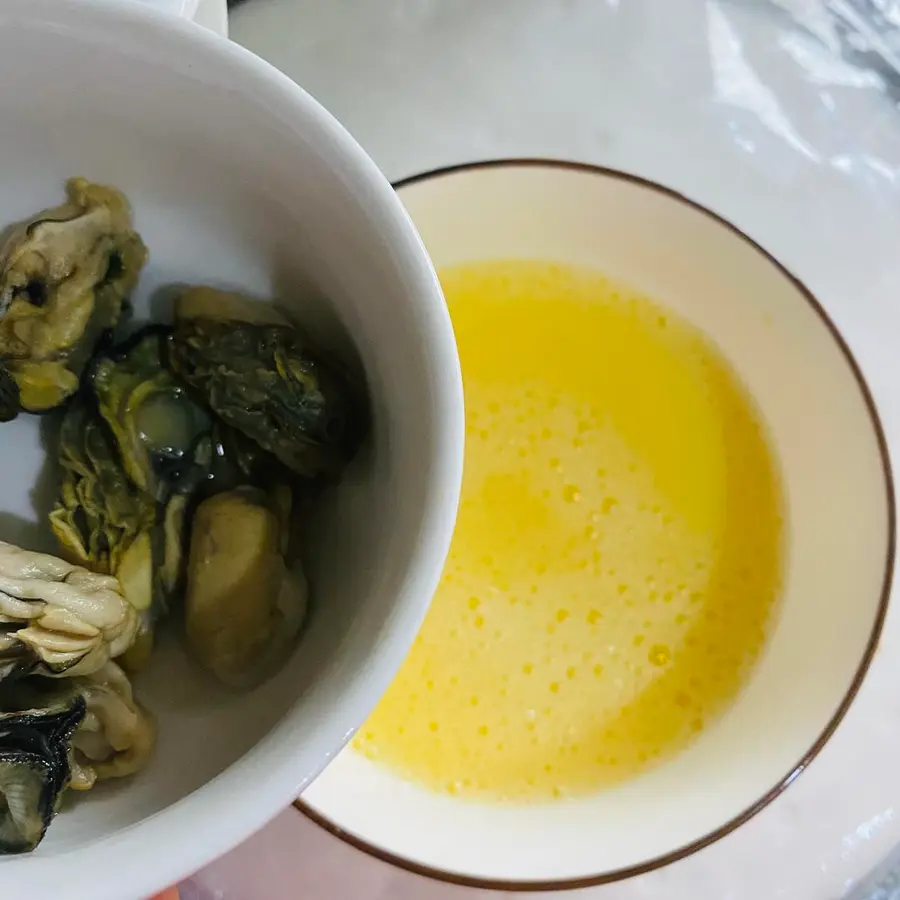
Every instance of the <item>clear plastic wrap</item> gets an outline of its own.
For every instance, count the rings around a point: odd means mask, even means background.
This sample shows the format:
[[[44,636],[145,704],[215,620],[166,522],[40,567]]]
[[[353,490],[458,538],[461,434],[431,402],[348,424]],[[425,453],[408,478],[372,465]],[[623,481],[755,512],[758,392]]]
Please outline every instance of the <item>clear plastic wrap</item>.
[[[895,458],[900,448],[900,0],[450,0],[384,0],[352,3],[329,0],[243,0],[232,8],[231,36],[287,72],[342,120],[392,179],[464,161],[506,157],[551,157],[599,163],[658,180],[713,208],[757,239],[813,290],[844,332],[873,389]],[[672,867],[578,896],[627,900],[715,897],[724,900],[836,900],[854,887],[873,892],[890,872],[881,869],[876,884],[865,877],[900,841],[900,695],[897,672],[900,649],[900,610],[893,608],[869,677],[843,725],[818,759],[783,796],[730,837]],[[243,847],[198,875],[190,887],[206,900],[326,900],[444,900],[499,896],[428,883],[356,853],[290,810]]]

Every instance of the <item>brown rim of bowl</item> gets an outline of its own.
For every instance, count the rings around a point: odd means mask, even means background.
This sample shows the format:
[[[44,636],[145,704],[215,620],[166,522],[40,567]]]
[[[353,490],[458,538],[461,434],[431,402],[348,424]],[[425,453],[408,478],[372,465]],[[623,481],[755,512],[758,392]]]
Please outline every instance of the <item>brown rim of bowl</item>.
[[[571,890],[607,884],[650,872],[683,859],[712,844],[744,824],[781,794],[806,768],[830,739],[856,696],[867,673],[876,650],[887,610],[894,568],[896,511],[892,471],[886,438],[872,396],[858,364],[841,334],[822,306],[809,289],[766,250],[741,230],[714,212],[674,190],[632,174],[595,165],[567,161],[535,158],[517,158],[468,163],[438,169],[406,178],[393,185],[398,190],[431,179],[488,168],[557,168],[623,180],[655,191],[701,212],[747,243],[782,273],[799,291],[819,317],[842,352],[861,393],[876,436],[882,463],[888,510],[888,547],[878,612],[865,651],[847,692],[829,722],[808,751],[784,778],[751,806],[709,834],[685,846],[637,865],[584,877],[543,881],[513,881],[475,877],[420,864],[382,849],[344,830],[298,798],[293,804],[296,809],[325,830],[358,850],[398,868],[432,879],[467,887],[514,892]]]

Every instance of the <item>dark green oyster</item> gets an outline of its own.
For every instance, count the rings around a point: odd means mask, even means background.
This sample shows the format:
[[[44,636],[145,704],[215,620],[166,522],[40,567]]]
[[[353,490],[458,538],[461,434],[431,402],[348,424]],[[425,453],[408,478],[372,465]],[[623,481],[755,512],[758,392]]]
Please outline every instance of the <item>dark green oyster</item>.
[[[219,418],[272,454],[293,472],[303,477],[336,476],[358,450],[367,429],[365,402],[341,370],[312,346],[306,336],[271,307],[247,298],[201,286],[184,291],[175,303],[175,323],[170,341],[169,362],[175,374],[195,391]]]

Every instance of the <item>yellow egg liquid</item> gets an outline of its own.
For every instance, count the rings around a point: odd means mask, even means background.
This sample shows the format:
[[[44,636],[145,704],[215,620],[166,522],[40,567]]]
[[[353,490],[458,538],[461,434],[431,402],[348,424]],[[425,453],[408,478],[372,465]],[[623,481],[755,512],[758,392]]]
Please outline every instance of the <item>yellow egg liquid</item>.
[[[530,801],[591,793],[639,773],[684,748],[733,700],[761,649],[779,588],[782,555],[780,487],[776,467],[755,407],[726,361],[703,333],[665,308],[591,271],[535,261],[468,264],[441,272],[461,356],[467,411],[467,449],[459,518],[443,580],[413,649],[387,694],[354,742],[357,750],[433,790],[481,800]]]

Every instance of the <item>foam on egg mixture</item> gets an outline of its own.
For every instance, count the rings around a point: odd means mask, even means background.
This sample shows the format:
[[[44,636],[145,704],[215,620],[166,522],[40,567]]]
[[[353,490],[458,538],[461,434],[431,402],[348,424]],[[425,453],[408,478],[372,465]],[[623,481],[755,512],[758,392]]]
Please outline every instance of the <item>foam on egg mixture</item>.
[[[416,644],[392,686],[353,744],[361,753],[434,790],[476,799],[523,801],[589,793],[637,774],[683,749],[733,700],[764,643],[779,587],[782,557],[781,494],[774,458],[753,402],[722,355],[701,332],[663,307],[590,271],[540,262],[509,262],[464,265],[440,273],[459,343],[467,409],[467,446],[460,516],[442,582]]]

